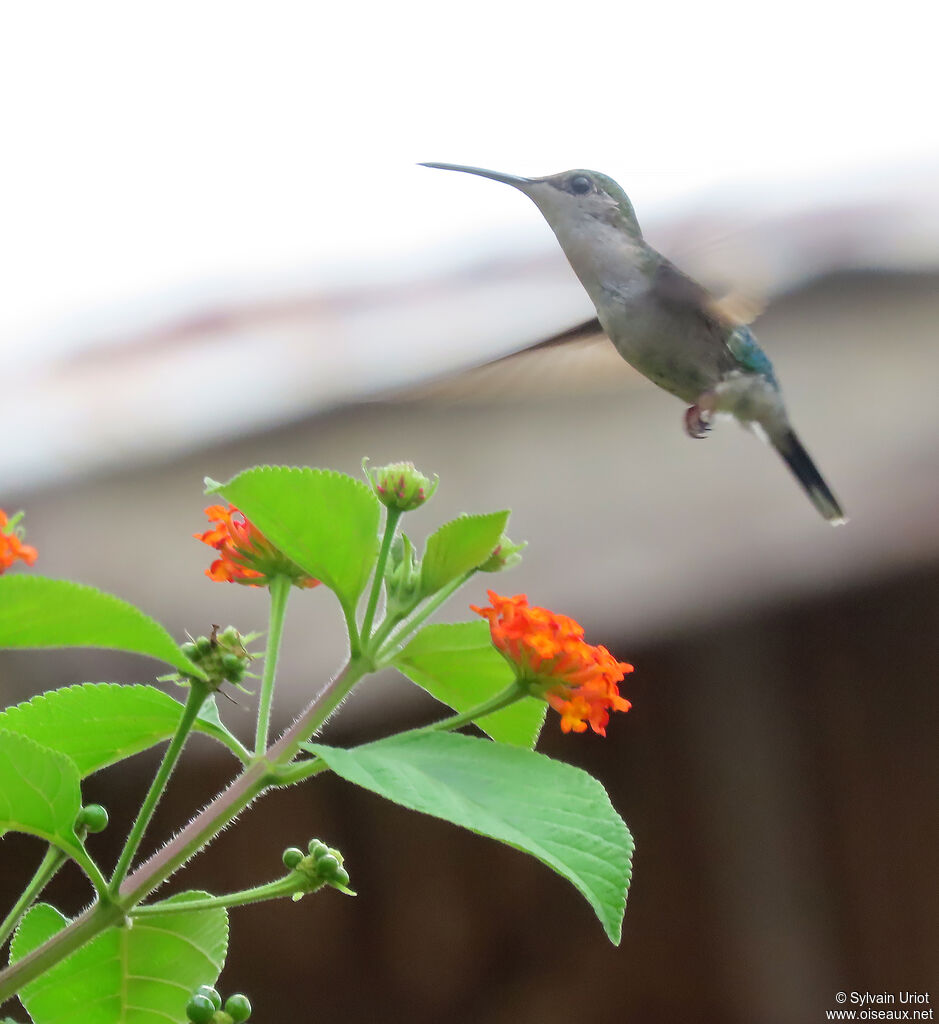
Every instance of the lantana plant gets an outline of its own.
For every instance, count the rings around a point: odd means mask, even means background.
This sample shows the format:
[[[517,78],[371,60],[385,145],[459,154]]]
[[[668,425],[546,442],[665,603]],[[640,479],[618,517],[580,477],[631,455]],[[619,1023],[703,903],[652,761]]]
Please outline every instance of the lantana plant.
[[[0,513],[0,648],[102,647],[148,655],[171,669],[153,685],[89,683],[53,690],[0,713],[0,834],[12,830],[35,836],[48,846],[33,877],[0,925],[0,944],[10,941],[8,966],[0,972],[0,1004],[16,995],[35,1024],[69,1021],[97,1024],[151,1020],[229,1023],[248,1019],[250,1004],[240,992],[223,999],[213,987],[225,961],[230,910],[256,901],[300,898],[327,888],[356,895],[343,855],[323,839],[297,836],[303,845],[272,853],[266,879],[243,891],[219,893],[190,891],[161,899],[158,888],[263,794],[329,772],[416,811],[423,811],[527,852],[571,882],[588,901],[611,941],[618,944],[631,870],[632,838],[599,782],[580,769],[533,751],[549,706],[559,713],[562,731],[605,734],[612,712],[630,709],[618,686],[632,667],[587,640],[576,621],[480,583],[519,562],[523,546],[506,537],[508,511],[459,516],[431,533],[421,554],[401,527],[403,518],[426,503],[437,486],[406,462],[366,471],[366,482],[327,470],[256,466],[223,484],[206,481],[217,502],[206,509],[210,527],[194,536],[213,549],[210,579],[254,588],[269,604],[265,635],[227,625],[179,643],[140,609],[91,587],[10,569],[16,561],[31,566],[38,552],[24,543],[21,519]],[[280,736],[271,741],[270,726],[287,600],[296,589],[292,614],[323,616],[322,590],[332,591],[347,633],[348,659]],[[316,735],[354,687],[368,674],[392,666],[452,711],[432,723],[348,749],[320,743]],[[158,802],[193,730],[215,738],[237,762],[231,783],[148,858],[138,857]],[[169,744],[113,867],[98,863],[91,837],[108,826],[105,808],[81,801],[83,779],[166,740]],[[53,875],[70,858],[83,870],[89,885],[89,906],[72,920],[38,898]],[[224,725],[217,712],[216,695],[252,676],[258,699],[253,742],[247,745]],[[427,624],[433,614],[463,587],[476,599],[469,622]],[[173,699],[174,685],[183,688],[185,700]]]

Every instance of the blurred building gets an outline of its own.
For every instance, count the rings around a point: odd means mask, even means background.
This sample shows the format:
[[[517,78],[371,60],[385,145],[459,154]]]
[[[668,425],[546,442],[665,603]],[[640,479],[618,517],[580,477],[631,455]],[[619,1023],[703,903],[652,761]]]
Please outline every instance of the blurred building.
[[[592,314],[559,251],[525,252],[507,238],[501,254],[357,288],[257,296],[115,323],[36,363],[4,400],[8,442],[0,452],[0,506],[27,509],[30,541],[42,551],[38,570],[95,584],[135,602],[181,636],[223,621],[263,629],[263,603],[255,593],[206,581],[207,550],[188,537],[202,527],[202,476],[223,480],[254,462],[321,465],[356,474],[361,460],[409,459],[442,477],[438,495],[413,518],[419,539],[452,514],[512,507],[511,537],[530,541],[523,566],[497,584],[578,618],[591,638],[638,665],[626,691],[635,709],[612,726],[610,739],[560,737],[550,721],[541,749],[587,767],[603,781],[637,837],[638,851],[622,949],[611,949],[578,897],[537,862],[437,822],[409,816],[332,778],[264,800],[186,873],[185,886],[236,887],[270,876],[284,847],[318,834],[344,849],[360,897],[235,911],[230,975],[259,1008],[320,1020],[501,1021],[789,1022],[821,1018],[838,991],[936,990],[939,931],[935,815],[939,793],[939,402],[939,243],[936,211],[895,200],[875,208],[846,204],[772,214],[706,267],[715,280],[746,281],[769,302],[755,329],[778,369],[794,422],[852,520],[836,532],[823,524],[773,453],[730,424],[695,444],[681,430],[682,406],[634,374],[601,343],[578,349],[541,345]],[[284,721],[342,660],[341,620],[327,593],[315,590],[294,600],[287,631],[280,712]],[[99,652],[0,655],[0,679],[8,700],[83,679],[152,680],[153,664]],[[389,675],[367,683],[328,735],[350,744],[432,713],[410,686]],[[166,834],[227,779],[224,755],[195,743],[203,756],[162,807],[152,835]],[[649,226],[649,237],[678,259],[713,229],[712,215]],[[152,757],[140,757],[140,777],[91,779],[92,796],[110,805],[143,785]],[[35,849],[20,837],[9,844],[25,858],[4,883],[26,878]],[[75,879],[63,876],[56,895],[76,910]],[[259,935],[278,935],[270,962],[260,962]],[[222,710],[236,731],[249,716],[240,704]]]

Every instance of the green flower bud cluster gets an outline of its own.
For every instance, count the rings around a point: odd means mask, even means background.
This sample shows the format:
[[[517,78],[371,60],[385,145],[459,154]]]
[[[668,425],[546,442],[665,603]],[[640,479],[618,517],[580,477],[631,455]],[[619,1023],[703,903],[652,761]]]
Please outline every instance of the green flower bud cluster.
[[[188,1020],[194,1024],[241,1024],[249,1019],[252,1008],[247,997],[239,993],[231,995],[225,1002],[223,1008],[221,996],[213,986],[202,985],[193,994],[188,1003],[186,1009]]]
[[[369,481],[380,501],[387,507],[396,509],[402,512],[411,511],[419,507],[429,500],[438,486],[439,478],[435,476],[433,481],[417,470],[411,462],[394,463],[372,470],[367,468],[363,459],[363,468]]]
[[[324,885],[329,885],[348,895],[356,895],[348,888],[349,876],[343,865],[343,856],[337,849],[329,847],[319,839],[311,839],[308,845],[308,854],[295,847],[285,849],[283,856],[283,862],[296,877],[298,887],[292,898],[296,901],[306,894],[316,891]]]
[[[247,669],[252,657],[245,645],[260,634],[251,634],[243,637],[233,625],[221,630],[214,625],[210,636],[202,636],[181,645],[182,653],[205,672],[207,677],[207,684],[215,691],[226,681],[238,685],[248,673]]]

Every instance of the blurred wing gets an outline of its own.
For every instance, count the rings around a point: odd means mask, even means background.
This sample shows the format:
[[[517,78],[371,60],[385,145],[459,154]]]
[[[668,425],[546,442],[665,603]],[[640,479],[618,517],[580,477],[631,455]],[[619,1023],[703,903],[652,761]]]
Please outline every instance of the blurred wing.
[[[663,257],[655,275],[653,286],[656,295],[668,304],[684,307],[691,313],[696,313],[714,325],[729,328],[750,323],[763,311],[764,304],[755,299],[736,292],[729,292],[716,297],[669,261]]]
[[[405,400],[464,401],[586,394],[621,391],[641,378],[618,354],[601,328],[598,320],[594,318],[524,350],[483,365],[408,390],[397,397]]]

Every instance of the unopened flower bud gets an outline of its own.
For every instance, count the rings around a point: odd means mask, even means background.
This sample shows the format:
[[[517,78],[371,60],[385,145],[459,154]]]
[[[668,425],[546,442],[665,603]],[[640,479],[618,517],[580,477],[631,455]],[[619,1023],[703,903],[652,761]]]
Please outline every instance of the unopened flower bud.
[[[394,463],[375,469],[368,469],[363,462],[366,475],[380,501],[386,506],[404,512],[414,510],[430,499],[437,487],[440,478],[435,476],[433,481],[421,473],[409,462]]]
[[[387,598],[387,613],[391,615],[410,610],[422,597],[421,586],[421,568],[420,561],[414,557],[414,548],[408,536],[402,533],[393,542],[385,571],[385,583]]]
[[[527,546],[527,541],[516,545],[503,533],[498,544],[486,561],[479,566],[479,570],[485,572],[497,572],[514,567],[522,561],[520,552]]]

